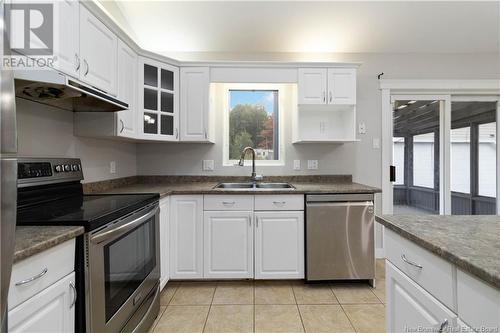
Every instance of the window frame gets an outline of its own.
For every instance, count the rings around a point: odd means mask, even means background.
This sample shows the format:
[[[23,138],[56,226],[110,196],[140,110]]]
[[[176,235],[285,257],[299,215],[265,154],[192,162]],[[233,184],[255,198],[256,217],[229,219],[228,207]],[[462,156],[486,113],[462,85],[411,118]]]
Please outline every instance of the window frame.
[[[278,122],[277,126],[278,132],[278,160],[255,160],[255,166],[285,166],[284,129],[283,123],[284,121],[284,111],[283,113],[284,97],[285,93],[283,85],[279,84],[261,83],[229,83],[224,86],[225,99],[224,97],[223,128],[223,166],[233,166],[238,164],[238,160],[233,160],[229,159],[229,124],[230,102],[230,91],[235,90],[253,90],[264,91],[268,90],[277,91],[278,95],[277,102]],[[248,162],[244,165],[249,165]]]

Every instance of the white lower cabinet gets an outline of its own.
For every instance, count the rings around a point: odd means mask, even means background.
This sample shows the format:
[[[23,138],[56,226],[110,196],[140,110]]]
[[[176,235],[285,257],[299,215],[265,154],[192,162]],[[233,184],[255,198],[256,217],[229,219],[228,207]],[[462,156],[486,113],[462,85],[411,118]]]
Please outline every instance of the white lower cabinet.
[[[417,332],[424,331],[445,332],[451,325],[455,326],[457,321],[457,316],[430,294],[412,280],[395,266],[386,260],[386,296],[387,300],[386,311],[386,332]]]
[[[8,331],[12,333],[19,333],[24,332],[28,333],[37,332],[42,332],[61,333],[74,332],[75,320],[75,305],[76,295],[73,287],[75,282],[75,273],[73,272],[21,304],[13,309],[9,311],[8,326]]]
[[[169,246],[170,242],[169,237],[169,223],[170,205],[170,201],[168,197],[161,199],[159,204],[160,208],[159,227],[160,237],[160,290],[162,290],[167,283],[169,279],[169,254],[170,256]]]
[[[304,278],[304,215],[303,211],[272,211],[268,212],[255,212],[255,279],[300,279]]]
[[[170,228],[170,277],[173,279],[198,279],[203,277],[203,195],[179,195],[171,197]]]
[[[253,278],[253,212],[247,211],[204,211],[204,278]]]

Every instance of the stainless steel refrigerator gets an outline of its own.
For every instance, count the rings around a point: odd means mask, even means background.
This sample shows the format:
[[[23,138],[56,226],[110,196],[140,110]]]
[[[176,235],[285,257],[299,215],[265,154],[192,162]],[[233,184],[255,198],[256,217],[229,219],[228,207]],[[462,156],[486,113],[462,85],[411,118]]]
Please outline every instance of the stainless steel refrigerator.
[[[1,274],[0,278],[1,290],[0,288],[1,328],[1,333],[7,332],[7,303],[10,279],[12,268],[15,240],[16,216],[17,192],[17,141],[16,118],[14,83],[13,73],[11,69],[4,67],[5,59],[9,54],[4,50],[9,50],[9,42],[4,23],[4,1],[0,1],[0,43],[0,52],[2,52],[2,57],[0,77],[0,144],[1,148],[0,157],[0,197],[1,205],[0,209],[1,213],[0,220],[0,250],[1,262],[0,270]]]

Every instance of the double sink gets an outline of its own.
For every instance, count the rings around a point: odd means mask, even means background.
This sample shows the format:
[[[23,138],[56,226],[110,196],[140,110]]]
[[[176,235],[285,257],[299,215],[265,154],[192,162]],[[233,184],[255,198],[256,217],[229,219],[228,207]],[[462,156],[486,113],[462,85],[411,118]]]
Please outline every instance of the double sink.
[[[214,189],[237,190],[290,190],[292,191],[296,189],[290,183],[264,183],[242,182],[240,183],[220,183],[215,186]]]

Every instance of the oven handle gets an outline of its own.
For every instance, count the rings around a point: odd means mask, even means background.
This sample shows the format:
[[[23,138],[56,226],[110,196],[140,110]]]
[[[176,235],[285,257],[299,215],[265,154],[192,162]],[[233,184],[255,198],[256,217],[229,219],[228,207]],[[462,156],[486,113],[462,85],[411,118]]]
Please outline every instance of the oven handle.
[[[130,230],[142,224],[144,221],[157,214],[159,208],[157,205],[156,208],[142,216],[135,219],[129,222],[111,230],[93,236],[90,240],[94,243],[98,244],[109,239],[114,237],[118,234],[120,234]]]

